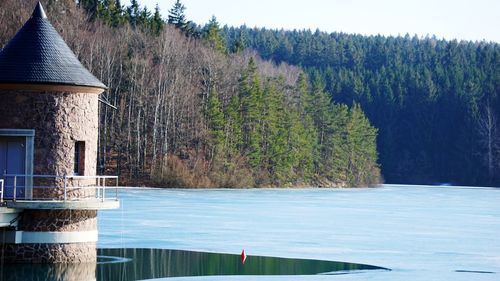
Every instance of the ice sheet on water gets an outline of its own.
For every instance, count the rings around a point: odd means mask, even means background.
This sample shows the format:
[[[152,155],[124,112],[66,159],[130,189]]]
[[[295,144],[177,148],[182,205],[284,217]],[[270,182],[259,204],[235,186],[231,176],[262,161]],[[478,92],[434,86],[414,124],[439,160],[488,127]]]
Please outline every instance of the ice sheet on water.
[[[394,269],[388,273],[365,273],[358,275],[307,277],[295,280],[365,280],[500,280],[500,190],[488,188],[388,186],[374,189],[273,189],[221,190],[127,190],[122,192],[122,208],[117,210],[99,212],[99,247],[149,247],[233,253],[239,253],[243,247],[248,254],[298,258],[337,260],[378,265]],[[207,278],[200,280],[250,280],[243,277]],[[459,270],[495,272],[491,274],[467,272],[455,272]],[[266,277],[258,280],[288,280]]]

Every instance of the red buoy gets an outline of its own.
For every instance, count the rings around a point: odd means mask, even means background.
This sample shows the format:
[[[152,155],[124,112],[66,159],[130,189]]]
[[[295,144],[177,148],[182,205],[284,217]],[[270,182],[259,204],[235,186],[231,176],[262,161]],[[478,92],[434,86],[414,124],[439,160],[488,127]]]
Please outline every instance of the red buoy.
[[[245,253],[244,248],[241,253],[241,260],[242,264],[246,264],[245,263],[247,257]]]

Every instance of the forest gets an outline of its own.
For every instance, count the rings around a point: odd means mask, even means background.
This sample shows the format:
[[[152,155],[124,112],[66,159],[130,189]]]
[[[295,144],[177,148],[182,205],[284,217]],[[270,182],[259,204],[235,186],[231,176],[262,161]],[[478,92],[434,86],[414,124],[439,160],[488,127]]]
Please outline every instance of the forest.
[[[115,0],[49,0],[43,2],[49,19],[83,64],[109,88],[101,97],[106,102],[100,104],[98,174],[120,175],[121,184],[173,187],[217,187],[316,186],[331,187],[372,185],[382,181],[376,145],[377,129],[371,125],[360,104],[333,102],[321,73],[308,73],[299,67],[284,63],[276,63],[263,59],[254,51],[243,46],[236,50],[228,48],[223,29],[215,18],[202,27],[184,19],[184,6],[177,0],[165,19],[158,7],[153,12],[133,0],[128,7]],[[0,46],[4,46],[30,15],[36,1],[5,0],[0,2]]]
[[[396,37],[368,36],[305,30],[294,31],[225,27],[224,34],[229,45],[242,44],[257,51],[263,58],[279,63],[283,62],[302,67],[306,73],[318,73],[325,85],[325,90],[335,103],[351,104],[356,103],[361,105],[370,121],[379,131],[377,142],[382,170],[386,182],[395,183],[474,185],[489,185],[498,186],[500,182],[500,132],[498,128],[500,81],[500,46],[493,42],[448,41],[428,36],[423,38],[409,35]]]

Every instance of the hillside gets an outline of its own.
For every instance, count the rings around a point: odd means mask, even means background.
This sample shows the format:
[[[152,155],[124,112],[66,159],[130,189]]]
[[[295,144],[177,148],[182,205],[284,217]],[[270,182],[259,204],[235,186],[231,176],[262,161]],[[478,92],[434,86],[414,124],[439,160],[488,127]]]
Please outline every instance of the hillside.
[[[120,175],[122,184],[176,187],[341,186],[360,186],[381,182],[377,161],[376,140],[377,132],[365,116],[361,106],[330,102],[320,75],[308,75],[298,67],[266,61],[250,50],[230,52],[225,47],[221,29],[215,18],[196,34],[189,35],[192,25],[166,24],[158,9],[152,12],[142,7],[135,1],[128,7],[117,5],[118,1],[78,1],[67,0],[44,3],[50,20],[85,66],[110,88],[101,96],[108,104],[116,105],[116,109],[101,102],[100,111],[98,173]],[[30,14],[35,1],[0,1],[0,46],[4,45],[15,33]]]
[[[387,183],[439,184],[448,183],[459,185],[489,185],[498,186],[500,182],[500,132],[498,128],[500,101],[500,47],[497,43],[439,40],[432,37],[421,38],[407,35],[403,37],[363,36],[353,34],[314,32],[308,30],[292,31],[261,29],[252,29],[244,26],[239,28],[224,27],[224,33],[229,46],[241,45],[256,50],[264,58],[279,63],[283,62],[302,67],[309,73],[315,73],[321,76],[326,91],[335,103],[360,103],[372,124],[379,129],[378,142],[382,172]]]

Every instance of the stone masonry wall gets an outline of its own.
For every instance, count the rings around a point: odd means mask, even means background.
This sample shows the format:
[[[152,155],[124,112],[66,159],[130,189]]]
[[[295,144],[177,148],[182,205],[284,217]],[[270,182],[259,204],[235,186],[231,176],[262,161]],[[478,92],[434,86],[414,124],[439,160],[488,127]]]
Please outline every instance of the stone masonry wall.
[[[85,141],[85,176],[92,176],[96,174],[98,127],[98,94],[46,92],[0,91],[0,128],[13,129],[35,129],[34,160],[34,174],[51,175],[73,175],[75,141]],[[64,184],[64,180],[52,180],[54,185],[60,190],[52,190],[48,193],[34,190],[34,196],[64,196],[60,189]],[[73,196],[77,196],[84,191],[73,192]],[[88,186],[95,182],[89,181]]]
[[[88,243],[56,244],[0,244],[3,254],[4,261],[7,263],[80,263],[95,262],[97,258],[96,243],[94,242],[90,242]]]
[[[59,232],[72,231],[95,231],[97,228],[97,210],[25,210],[19,223],[18,230],[27,231]]]

